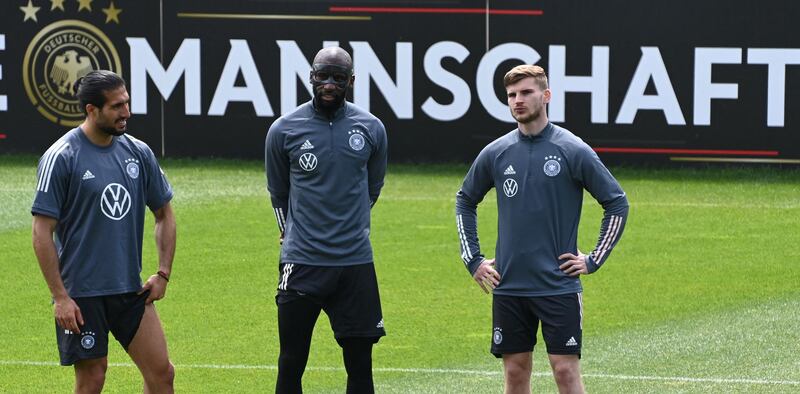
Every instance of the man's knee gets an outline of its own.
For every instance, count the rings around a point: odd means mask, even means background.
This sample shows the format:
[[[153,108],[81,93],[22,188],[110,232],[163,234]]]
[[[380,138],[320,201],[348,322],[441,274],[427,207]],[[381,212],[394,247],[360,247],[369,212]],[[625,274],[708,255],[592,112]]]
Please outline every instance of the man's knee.
[[[173,385],[175,377],[175,370],[174,365],[169,361],[153,366],[142,372],[145,380],[148,385],[156,385],[162,387],[167,386],[171,387]]]
[[[351,338],[337,339],[343,350],[343,355],[345,367],[348,376],[347,381],[347,393],[374,393],[374,386],[372,374],[372,348],[378,338],[367,337]]]
[[[356,338],[351,338],[337,339],[337,341],[343,350],[343,355],[345,363],[362,363],[367,362],[371,363],[372,349],[375,342],[377,342],[377,338],[369,337],[358,337]]]
[[[107,368],[107,362],[104,360],[84,360],[75,365],[76,382],[75,385],[76,393],[98,393],[102,391],[104,384]]]
[[[509,384],[514,385],[522,385],[530,381],[530,377],[531,373],[530,369],[518,364],[511,364],[506,366],[505,370],[505,374],[506,380]]]
[[[504,358],[504,371],[506,382],[511,386],[529,385],[532,368],[531,358],[530,353],[526,355],[522,354],[512,355]]]
[[[163,370],[162,375],[162,379],[169,384],[172,385],[174,381],[175,377],[175,370],[174,366],[171,362],[167,362],[167,367]]]
[[[568,359],[566,360],[551,361],[551,366],[556,383],[560,386],[576,384],[581,380],[579,362],[576,360]]]
[[[279,366],[289,367],[290,368],[304,368],[308,358],[308,354],[296,352],[282,351],[279,355]]]

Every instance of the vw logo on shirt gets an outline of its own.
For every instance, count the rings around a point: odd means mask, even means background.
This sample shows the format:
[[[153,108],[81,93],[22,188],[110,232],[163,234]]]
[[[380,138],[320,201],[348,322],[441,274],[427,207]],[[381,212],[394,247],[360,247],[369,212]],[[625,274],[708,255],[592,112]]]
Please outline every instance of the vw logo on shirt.
[[[316,167],[318,162],[317,158],[314,154],[309,152],[310,153],[305,153],[300,156],[299,160],[299,164],[302,169],[308,172],[313,171]]]
[[[112,183],[107,185],[103,191],[100,204],[102,213],[109,218],[117,221],[122,219],[126,216],[132,205],[130,193],[120,184],[116,183]]]
[[[518,185],[516,181],[513,179],[509,178],[504,181],[503,186],[503,191],[506,196],[510,198],[511,197],[515,196],[518,190]]]

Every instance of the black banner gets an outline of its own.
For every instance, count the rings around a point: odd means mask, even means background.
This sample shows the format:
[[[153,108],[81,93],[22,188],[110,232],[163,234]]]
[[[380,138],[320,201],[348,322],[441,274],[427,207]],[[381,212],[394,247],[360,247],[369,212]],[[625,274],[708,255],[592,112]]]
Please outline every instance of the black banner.
[[[254,1],[11,0],[3,2],[0,30],[0,152],[41,152],[81,118],[69,84],[88,69],[109,68],[122,74],[128,81],[133,117],[129,123],[130,133],[149,143],[157,153],[174,156],[262,157],[265,131],[277,117],[311,98],[308,77],[309,62],[322,46],[339,45],[353,53],[356,81],[351,100],[382,118],[388,130],[391,161],[470,161],[485,144],[515,127],[505,102],[501,78],[510,67],[524,62],[541,64],[549,74],[553,98],[549,108],[549,119],[575,132],[602,155],[621,155],[644,159],[800,162],[800,36],[791,32],[800,10],[787,0],[755,4],[741,0],[713,2],[445,1]]]

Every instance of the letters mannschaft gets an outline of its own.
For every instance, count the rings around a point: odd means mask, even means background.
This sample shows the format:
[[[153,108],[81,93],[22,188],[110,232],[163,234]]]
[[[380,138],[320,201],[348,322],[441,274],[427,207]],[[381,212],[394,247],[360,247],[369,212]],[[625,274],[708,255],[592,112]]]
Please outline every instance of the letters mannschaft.
[[[632,124],[639,110],[661,110],[668,125],[687,125],[686,111],[691,110],[693,126],[711,125],[711,100],[738,100],[738,83],[711,82],[714,65],[728,64],[766,65],[766,126],[783,127],[785,118],[786,67],[800,64],[800,49],[774,48],[694,48],[693,103],[680,103],[675,93],[673,81],[658,47],[643,46],[637,67],[630,80],[619,110],[612,122],[618,124]],[[467,81],[442,66],[442,59],[453,58],[460,64],[471,54],[468,48],[458,42],[442,41],[429,46],[422,60],[425,76],[429,81],[450,92],[453,98],[450,103],[441,103],[428,96],[419,109],[428,117],[441,122],[456,121],[470,109],[475,92],[483,110],[500,121],[513,122],[505,103],[496,96],[493,85],[493,75],[502,62],[517,59],[533,65],[542,58],[536,49],[521,43],[504,43],[493,48],[481,56],[473,81]],[[132,113],[144,114],[148,113],[147,80],[151,79],[164,99],[168,99],[182,77],[185,93],[184,114],[201,116],[201,39],[185,38],[167,66],[162,65],[146,38],[131,37],[126,40],[130,47]],[[413,42],[395,42],[396,67],[393,79],[369,43],[361,40],[346,43],[352,48],[355,71],[358,78],[353,94],[355,103],[370,110],[370,82],[374,84],[398,119],[415,119],[414,80],[421,77],[413,75]],[[548,71],[554,97],[549,107],[549,118],[555,122],[565,122],[566,93],[584,93],[590,96],[590,119],[593,124],[609,124],[609,46],[593,46],[591,52],[591,75],[566,75],[566,46],[552,45],[548,49]],[[229,102],[251,102],[258,117],[272,117],[276,114],[246,40],[231,39],[226,61],[206,114],[212,116],[224,116]],[[297,43],[290,40],[277,40],[280,53],[280,112],[285,113],[297,107],[297,85],[306,79],[310,65]],[[645,94],[648,83],[652,80],[657,94]],[[238,74],[243,76],[245,86],[235,86]],[[323,46],[338,45],[337,41],[324,41]],[[310,85],[302,84],[311,94]]]

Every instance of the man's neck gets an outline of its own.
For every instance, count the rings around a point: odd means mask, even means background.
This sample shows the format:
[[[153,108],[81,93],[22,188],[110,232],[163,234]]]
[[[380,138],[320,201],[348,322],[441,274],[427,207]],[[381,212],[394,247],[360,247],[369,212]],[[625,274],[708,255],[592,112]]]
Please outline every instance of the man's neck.
[[[540,134],[544,130],[547,125],[549,121],[546,116],[541,116],[527,123],[518,123],[518,128],[524,135],[529,136],[536,136]]]
[[[318,104],[316,98],[313,101],[313,106],[316,112],[330,120],[334,118],[337,112],[345,105],[345,101],[342,101],[341,105],[335,108],[330,108],[324,107]]]
[[[95,145],[105,147],[110,145],[113,141],[113,136],[109,134],[105,133],[100,130],[91,122],[87,118],[80,126],[81,129],[86,137]]]

